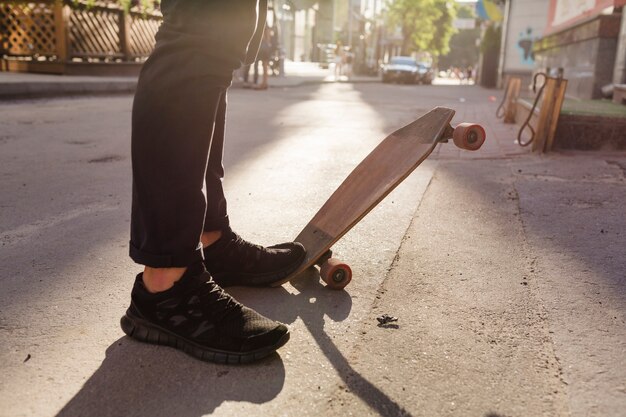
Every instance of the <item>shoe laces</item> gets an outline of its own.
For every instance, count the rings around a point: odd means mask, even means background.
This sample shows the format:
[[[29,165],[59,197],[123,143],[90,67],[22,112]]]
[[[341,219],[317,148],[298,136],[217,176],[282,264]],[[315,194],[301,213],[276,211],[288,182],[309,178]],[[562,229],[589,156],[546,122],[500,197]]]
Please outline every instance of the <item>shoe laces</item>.
[[[209,280],[201,286],[196,294],[200,303],[199,308],[205,313],[209,315],[218,321],[224,319],[233,314],[241,311],[243,305],[235,300],[234,298],[224,291],[221,287],[211,280]]]
[[[267,249],[262,246],[254,244],[245,240],[239,235],[233,231],[233,236],[226,246],[225,249],[229,255],[237,254],[236,259],[243,259],[245,264],[250,261],[256,262],[260,261],[263,254],[267,252]]]

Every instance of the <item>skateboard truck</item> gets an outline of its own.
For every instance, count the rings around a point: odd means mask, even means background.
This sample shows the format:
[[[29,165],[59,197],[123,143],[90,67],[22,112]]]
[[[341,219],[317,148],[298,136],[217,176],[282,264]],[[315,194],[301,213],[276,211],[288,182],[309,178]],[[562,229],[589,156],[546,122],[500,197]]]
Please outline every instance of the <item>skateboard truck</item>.
[[[323,264],[331,258],[332,258],[333,253],[330,249],[327,251],[322,255],[319,258],[314,264],[321,268]]]
[[[449,123],[444,132],[438,142],[443,143],[448,143],[449,139],[451,139],[453,137],[454,129]]]

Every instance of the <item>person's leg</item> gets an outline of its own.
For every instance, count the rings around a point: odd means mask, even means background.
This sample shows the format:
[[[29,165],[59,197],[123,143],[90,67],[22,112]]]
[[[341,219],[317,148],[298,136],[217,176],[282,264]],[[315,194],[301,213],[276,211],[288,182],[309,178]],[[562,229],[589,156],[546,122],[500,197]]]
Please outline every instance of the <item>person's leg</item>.
[[[259,66],[260,60],[257,59],[253,64],[254,68],[253,69],[253,78],[254,84],[255,86],[258,82],[259,74]]]
[[[198,59],[197,43],[185,41],[182,27],[170,36],[166,32],[160,31],[155,50],[142,70],[133,107],[132,127],[133,197],[131,224],[130,256],[138,263],[145,265],[145,271],[137,275],[131,295],[131,303],[121,321],[121,327],[128,336],[141,341],[171,346],[203,360],[225,363],[249,362],[267,356],[286,343],[289,338],[288,328],[243,306],[227,294],[214,282],[204,266],[201,239],[207,207],[207,197],[204,191],[207,167],[216,118],[225,111],[225,91],[231,79],[206,76],[206,66],[212,63]]]
[[[206,198],[202,191],[215,116],[225,88],[214,83],[200,93],[196,84],[181,82],[177,71],[166,71],[164,67],[174,63],[176,56],[168,56],[163,66],[160,61],[148,63],[139,83],[133,106],[132,129],[133,199],[131,221],[131,257],[137,262],[146,266],[145,281],[150,288],[153,278],[157,287],[161,288],[183,273],[185,267],[202,259],[200,240],[206,209]]]
[[[204,179],[207,195],[206,204],[207,204],[203,227],[202,242],[204,247],[208,246],[221,237],[221,231],[229,228],[229,220],[227,212],[227,203],[224,192],[223,185],[224,169],[222,160],[224,147],[227,104],[227,93],[221,96],[217,108],[213,132],[213,137]]]
[[[244,87],[248,87],[249,86],[250,70],[251,65],[249,64],[243,66],[243,79]]]
[[[269,59],[265,59],[262,61],[263,73],[261,87],[263,89],[267,89],[268,87],[269,64]]]
[[[284,243],[266,248],[252,244],[244,240],[230,229],[226,200],[222,183],[224,172],[222,161],[225,135],[227,99],[225,94],[219,103],[215,119],[215,124],[205,181],[207,193],[207,209],[204,224],[204,230],[201,240],[204,246],[205,266],[219,286],[244,285],[260,286],[270,284],[275,281],[281,280],[297,268],[305,257],[305,251],[302,245],[298,243]]]

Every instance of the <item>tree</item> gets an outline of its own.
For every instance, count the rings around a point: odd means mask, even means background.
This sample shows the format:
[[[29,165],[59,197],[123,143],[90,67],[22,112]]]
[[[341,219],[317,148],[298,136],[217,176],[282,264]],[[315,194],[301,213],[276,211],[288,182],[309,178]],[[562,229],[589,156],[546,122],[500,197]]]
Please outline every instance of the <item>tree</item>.
[[[478,42],[480,38],[480,27],[477,26],[473,29],[459,29],[450,39],[449,45],[450,49],[449,53],[441,55],[439,61],[439,68],[460,67],[474,66],[478,62],[479,54]],[[457,17],[463,19],[476,19],[473,7],[461,6],[457,9]]]
[[[451,37],[456,31],[452,24],[456,16],[456,3],[451,2],[444,0],[435,0],[435,7],[439,12],[439,17],[435,20],[434,25],[435,32],[428,46],[428,52],[429,52],[436,57],[447,54],[450,50],[449,45]]]
[[[501,37],[501,26],[490,24],[485,30],[481,44],[482,59],[480,77],[480,84],[485,87],[491,88],[496,87],[498,75],[499,56]]]
[[[447,53],[449,49],[449,42],[454,30],[452,23],[456,15],[456,3],[448,0],[390,0],[388,7],[388,25],[401,28],[403,38],[402,49],[402,54],[407,55],[414,51],[430,52],[434,57]]]
[[[76,5],[83,4],[90,8],[94,6],[98,3],[109,4],[117,4],[128,13],[132,8],[135,10],[140,10],[143,12],[151,12],[160,7],[161,0],[70,0]]]

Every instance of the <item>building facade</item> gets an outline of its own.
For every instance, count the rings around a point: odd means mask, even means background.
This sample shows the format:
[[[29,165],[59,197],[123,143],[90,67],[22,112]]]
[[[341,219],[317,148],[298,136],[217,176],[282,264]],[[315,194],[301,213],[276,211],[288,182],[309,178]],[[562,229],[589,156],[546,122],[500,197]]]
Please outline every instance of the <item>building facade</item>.
[[[532,75],[537,72],[548,72],[554,75],[562,71],[563,76],[569,80],[567,96],[583,99],[597,99],[603,96],[603,88],[612,84],[626,84],[626,24],[623,11],[626,0],[507,0],[505,6],[499,67],[499,76],[500,86],[508,75],[521,76],[525,85],[529,85]]]
[[[534,43],[544,35],[548,21],[548,15],[550,0],[507,0],[502,25],[502,37],[499,64],[499,84],[501,85],[507,76],[518,76],[522,78],[525,85],[529,83],[536,66],[535,54],[533,50]]]
[[[597,99],[603,97],[603,88],[615,84],[626,84],[625,64],[626,46],[626,24],[623,11],[626,0],[550,0],[546,33],[533,47],[536,58],[536,69],[541,70],[562,68],[564,77],[569,80],[567,95],[582,99]]]

